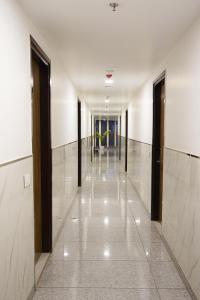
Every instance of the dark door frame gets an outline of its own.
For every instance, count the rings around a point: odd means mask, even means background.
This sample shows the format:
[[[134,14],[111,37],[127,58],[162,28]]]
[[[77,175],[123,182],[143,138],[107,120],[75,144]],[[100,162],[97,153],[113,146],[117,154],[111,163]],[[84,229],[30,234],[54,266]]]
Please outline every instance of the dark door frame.
[[[163,172],[162,168],[163,164],[163,145],[161,145],[161,134],[164,141],[164,131],[161,133],[161,122],[164,122],[164,111],[163,114],[163,121],[161,116],[162,102],[162,93],[163,85],[165,89],[165,80],[166,74],[164,71],[153,84],[153,125],[152,148],[152,167],[151,190],[151,220],[162,222],[162,176]]]
[[[126,110],[125,115],[125,172],[127,172],[128,168],[128,110]]]
[[[120,122],[119,127],[120,125],[119,132],[119,160],[121,160],[121,114],[119,120]]]
[[[41,205],[42,223],[42,253],[48,253],[52,252],[52,158],[51,135],[51,89],[50,85],[51,71],[51,61],[38,44],[32,36],[30,36],[31,52],[31,63],[33,58],[37,60],[39,64],[40,68],[40,117],[41,125],[40,129],[41,135],[41,191],[42,201]]]
[[[78,125],[77,123],[78,127],[78,187],[81,187],[82,183],[82,149],[81,132],[81,102],[82,101],[78,100]]]
[[[91,114],[91,163],[93,160],[93,117]]]

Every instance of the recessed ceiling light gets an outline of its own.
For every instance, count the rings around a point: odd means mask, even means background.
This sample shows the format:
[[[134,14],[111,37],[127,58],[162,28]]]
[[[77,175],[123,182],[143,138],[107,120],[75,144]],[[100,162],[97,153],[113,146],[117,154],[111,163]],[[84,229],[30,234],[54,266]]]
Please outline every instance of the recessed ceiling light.
[[[110,99],[105,99],[105,103],[110,103]]]
[[[107,217],[104,218],[104,223],[105,225],[109,225],[109,218]]]
[[[110,253],[109,249],[105,249],[104,252],[104,256],[106,257],[110,257]]]
[[[112,78],[108,78],[106,79],[105,80],[105,84],[108,85],[112,85],[114,82]]]

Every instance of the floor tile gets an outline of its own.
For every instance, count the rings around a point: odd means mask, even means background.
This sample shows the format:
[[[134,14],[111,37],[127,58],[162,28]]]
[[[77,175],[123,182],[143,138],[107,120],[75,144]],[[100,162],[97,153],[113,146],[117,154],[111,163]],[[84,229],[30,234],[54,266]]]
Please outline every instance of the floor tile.
[[[162,241],[161,239],[159,242],[148,242],[144,243],[144,248],[146,256],[149,261],[171,261],[171,259],[167,251],[165,246]]]
[[[66,262],[58,261],[53,262],[49,262],[44,272],[43,273],[39,283],[39,287],[92,287],[127,288],[155,288],[155,284],[148,263],[144,262],[128,261],[70,261]]]
[[[161,241],[161,237],[159,233],[155,228],[155,227],[144,226],[140,226],[139,228],[138,226],[138,231],[141,239],[144,244],[149,243],[159,242]]]
[[[97,289],[88,288],[74,289],[57,288],[52,289],[47,288],[43,289],[38,289],[35,296],[33,300],[160,300],[156,290],[152,289],[139,290],[137,289],[133,290],[133,289]]]
[[[159,292],[161,300],[191,300],[191,298],[187,291],[188,290],[182,289],[184,290],[180,289],[160,289]]]
[[[126,202],[121,200],[120,202],[118,199],[112,199],[104,197],[105,198],[98,199],[98,198],[92,201],[84,198],[81,199],[80,202],[75,205],[71,211],[69,215],[72,216],[77,216],[77,218],[80,214],[82,218],[89,217],[102,217],[106,216],[115,217],[125,217],[126,215],[131,216],[130,211]]]
[[[73,223],[72,221],[66,222],[64,227],[59,238],[59,241],[88,241],[92,242],[97,241],[95,242],[102,241],[114,242],[131,241],[140,241],[139,235],[136,228],[133,223],[132,220],[124,217],[120,218],[114,218],[107,216],[100,218],[86,218],[82,221],[77,220]]]
[[[112,242],[74,242],[58,243],[53,251],[50,259],[53,260],[67,260],[65,261],[72,260],[129,260],[146,261],[147,259],[142,245],[140,241],[136,242]]]
[[[152,262],[150,263],[152,272],[156,283],[156,286],[159,288],[184,288],[184,285],[173,263],[174,262]]]

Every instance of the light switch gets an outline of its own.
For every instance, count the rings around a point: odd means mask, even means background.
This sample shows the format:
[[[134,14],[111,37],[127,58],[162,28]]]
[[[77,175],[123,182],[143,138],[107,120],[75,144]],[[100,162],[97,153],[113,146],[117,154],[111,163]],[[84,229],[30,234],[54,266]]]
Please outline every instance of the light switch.
[[[23,176],[24,182],[24,188],[26,188],[30,186],[31,184],[31,178],[30,174],[26,174]]]

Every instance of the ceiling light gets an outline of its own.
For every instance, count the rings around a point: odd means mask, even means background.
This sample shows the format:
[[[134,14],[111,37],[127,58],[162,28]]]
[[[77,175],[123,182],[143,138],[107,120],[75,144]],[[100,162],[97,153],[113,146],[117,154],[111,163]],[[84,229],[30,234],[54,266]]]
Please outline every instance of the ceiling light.
[[[106,79],[105,80],[105,84],[108,85],[112,85],[114,82],[112,78],[108,78]]]
[[[107,217],[104,218],[104,223],[105,225],[109,225],[109,218]]]
[[[105,99],[105,103],[110,103],[110,99]]]
[[[105,249],[104,252],[104,256],[106,257],[110,257],[110,253],[109,249]]]
[[[77,223],[78,222],[78,218],[74,217],[73,216],[72,221],[73,223]]]
[[[102,179],[105,183],[106,181],[106,177],[104,175]]]
[[[136,222],[137,225],[140,225],[141,223],[141,219],[140,218],[136,218],[135,222]]]

